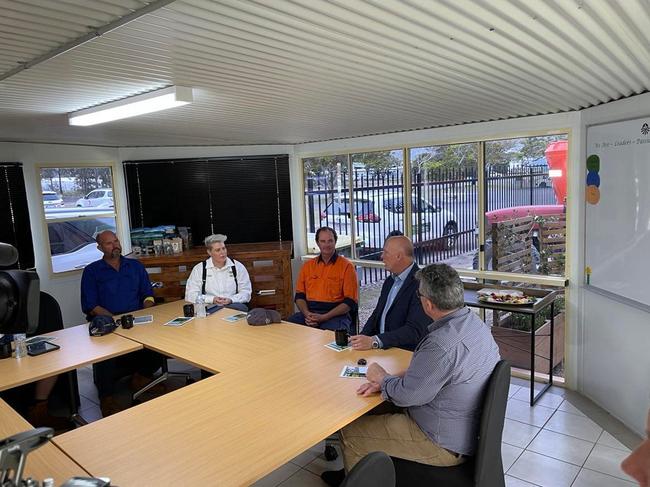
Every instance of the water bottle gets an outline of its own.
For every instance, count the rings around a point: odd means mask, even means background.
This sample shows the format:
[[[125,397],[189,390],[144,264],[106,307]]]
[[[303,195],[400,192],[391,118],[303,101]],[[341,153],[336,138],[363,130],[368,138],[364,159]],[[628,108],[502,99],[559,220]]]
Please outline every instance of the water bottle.
[[[26,339],[26,334],[14,334],[13,336],[15,343],[15,358],[19,359],[27,355]]]
[[[195,309],[196,317],[199,318],[204,318],[207,316],[206,309],[205,301],[205,297],[203,294],[199,294],[196,301],[195,305]]]

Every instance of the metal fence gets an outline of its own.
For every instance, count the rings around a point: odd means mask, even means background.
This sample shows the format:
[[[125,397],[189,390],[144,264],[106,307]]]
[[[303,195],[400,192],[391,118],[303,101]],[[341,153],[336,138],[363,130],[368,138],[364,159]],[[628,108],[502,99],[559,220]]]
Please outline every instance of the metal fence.
[[[382,171],[366,170],[354,170],[350,179],[345,168],[341,170],[308,175],[306,179],[305,200],[308,232],[313,233],[321,226],[333,226],[341,237],[339,251],[345,255],[351,255],[351,247],[355,246],[358,259],[379,260],[385,238],[392,234],[405,233],[404,174],[399,168]],[[412,234],[418,262],[424,264],[440,261],[477,250],[477,238],[478,182],[476,168],[455,168],[451,169],[412,170],[411,177]],[[486,168],[486,207],[488,211],[515,206],[557,204],[546,166],[512,168],[508,167]],[[384,279],[384,270],[364,268],[362,283]],[[356,240],[351,242],[352,224],[355,228]],[[353,194],[353,205],[350,209],[350,186]]]

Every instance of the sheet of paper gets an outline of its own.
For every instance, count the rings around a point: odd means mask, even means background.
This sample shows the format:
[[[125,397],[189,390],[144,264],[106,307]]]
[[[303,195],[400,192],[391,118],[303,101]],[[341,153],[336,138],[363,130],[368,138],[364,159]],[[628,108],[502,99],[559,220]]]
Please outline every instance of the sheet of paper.
[[[183,325],[189,321],[193,320],[195,318],[191,317],[177,317],[164,324],[165,326],[169,326],[178,327]]]
[[[225,321],[232,323],[240,320],[246,318],[247,314],[248,313],[238,313],[237,314],[222,318]]]
[[[142,315],[144,316],[135,317],[134,320],[134,324],[144,324],[153,322],[153,315]]]
[[[337,345],[335,341],[334,341],[324,345],[327,349],[328,348],[337,352],[340,352],[351,348],[349,345],[345,346],[341,346]]]
[[[363,367],[348,365],[343,367],[341,372],[340,377],[349,378],[365,378],[367,371],[367,367]]]

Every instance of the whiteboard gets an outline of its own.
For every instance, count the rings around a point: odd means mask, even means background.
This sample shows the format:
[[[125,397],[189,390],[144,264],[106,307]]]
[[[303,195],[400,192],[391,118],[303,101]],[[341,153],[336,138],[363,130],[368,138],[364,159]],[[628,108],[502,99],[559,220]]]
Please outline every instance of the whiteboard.
[[[650,311],[650,117],[587,127],[587,169],[584,182],[586,186],[585,255],[587,282],[589,286],[644,308]]]

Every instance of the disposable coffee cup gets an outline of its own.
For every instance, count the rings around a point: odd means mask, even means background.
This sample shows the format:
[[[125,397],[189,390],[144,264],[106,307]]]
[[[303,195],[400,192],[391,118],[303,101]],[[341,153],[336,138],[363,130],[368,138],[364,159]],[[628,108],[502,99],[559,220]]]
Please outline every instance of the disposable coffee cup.
[[[335,331],[335,341],[338,346],[347,346],[348,344],[348,333],[347,329],[343,328],[342,328]]]
[[[184,317],[193,317],[194,315],[194,305],[190,303],[191,304],[185,304],[183,307],[183,311]]]

